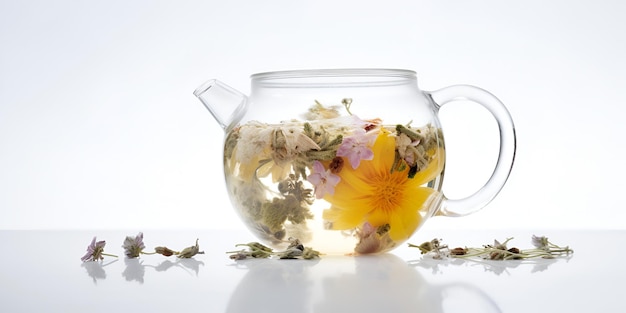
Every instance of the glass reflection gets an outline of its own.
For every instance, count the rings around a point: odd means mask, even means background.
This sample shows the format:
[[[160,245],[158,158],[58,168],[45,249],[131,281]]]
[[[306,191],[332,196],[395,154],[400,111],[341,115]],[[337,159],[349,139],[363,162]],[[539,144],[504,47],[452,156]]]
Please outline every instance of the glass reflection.
[[[163,272],[175,268],[186,272],[190,275],[198,277],[201,266],[204,266],[204,262],[192,258],[171,260],[164,260],[156,265],[144,264],[144,260],[140,258],[124,258],[124,263],[125,267],[121,275],[127,282],[136,281],[143,285],[146,269],[150,269],[159,272]],[[85,262],[81,263],[81,267],[85,268],[88,276],[92,278],[95,285],[98,280],[103,280],[107,278],[106,270],[103,268],[109,265],[118,261],[119,260],[113,260],[113,261],[106,263],[96,261],[92,262]]]
[[[347,257],[325,257],[317,261],[295,260],[257,259],[238,261],[237,266],[247,272],[234,291],[228,303],[227,312],[373,312],[455,312],[453,304],[471,298],[473,303],[472,309],[482,312],[501,312],[496,303],[486,294],[475,286],[466,283],[434,284],[427,281],[415,268],[393,254],[385,254],[373,256]],[[463,307],[466,313],[468,307]]]
[[[136,281],[140,283],[144,283],[144,277],[146,268],[152,269],[158,272],[163,272],[173,268],[177,268],[197,277],[199,273],[200,266],[204,266],[204,262],[192,258],[182,259],[176,259],[176,261],[165,260],[155,266],[156,265],[143,264],[143,260],[139,258],[125,258],[124,262],[126,266],[124,271],[122,272],[122,276],[128,281]]]
[[[82,268],[86,269],[87,275],[92,278],[93,283],[96,284],[98,280],[102,280],[106,279],[106,272],[104,268],[109,265],[118,261],[119,260],[114,260],[109,262],[105,263],[98,261],[84,262],[80,263]]]
[[[420,259],[407,261],[409,265],[415,267],[429,270],[434,274],[441,274],[445,272],[444,268],[449,266],[460,267],[483,267],[485,272],[490,272],[496,275],[500,275],[505,273],[510,275],[512,270],[516,269],[519,270],[525,269],[530,267],[530,273],[535,273],[547,270],[549,266],[563,260],[567,262],[573,257],[571,256],[548,259],[542,258],[523,260],[496,260],[474,259],[450,258],[442,260],[437,260],[427,257],[423,257]]]

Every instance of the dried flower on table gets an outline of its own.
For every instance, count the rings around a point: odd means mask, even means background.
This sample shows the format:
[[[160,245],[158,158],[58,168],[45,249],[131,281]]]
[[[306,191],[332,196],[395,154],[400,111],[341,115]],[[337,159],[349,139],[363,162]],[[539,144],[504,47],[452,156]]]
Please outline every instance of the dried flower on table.
[[[122,246],[125,251],[125,255],[129,258],[134,258],[139,257],[140,254],[153,254],[151,253],[142,252],[145,248],[145,244],[143,242],[143,233],[139,232],[137,236],[133,237],[129,236],[126,237]]]
[[[274,255],[280,259],[310,259],[319,258],[320,254],[321,253],[309,247],[305,247],[297,238],[290,237],[287,241],[291,242],[285,251],[276,251],[258,242],[252,242],[245,244],[237,244],[236,247],[244,246],[248,248],[243,250],[226,252],[232,260],[243,260],[251,258],[269,258]]]
[[[520,249],[516,247],[508,248],[507,245],[513,238],[508,238],[502,243],[497,240],[492,244],[485,245],[481,248],[455,248],[451,250],[446,245],[441,244],[441,239],[434,239],[428,242],[425,242],[418,246],[408,243],[409,247],[419,248],[421,253],[430,255],[435,259],[441,259],[445,257],[460,258],[471,258],[478,257],[483,259],[496,260],[512,260],[538,258],[554,258],[560,256],[567,256],[574,252],[568,247],[561,247],[552,243],[545,237],[538,237],[533,235],[531,242],[535,248],[531,249]]]
[[[467,254],[467,250],[466,248],[456,247],[458,248],[451,249],[450,252],[451,255],[458,256]]]
[[[155,248],[155,253],[160,254],[166,256],[170,256],[179,254],[179,252],[173,250],[166,247],[160,246],[156,247]]]
[[[251,242],[247,244],[240,244],[234,245],[237,247],[244,246],[248,247],[248,250],[235,251],[227,252],[227,253],[231,254],[231,259],[241,260],[249,258],[268,258],[272,255],[273,251],[272,249],[264,245],[257,242]]]
[[[449,256],[449,250],[447,245],[442,244],[442,240],[435,238],[435,239],[423,243],[419,245],[416,245],[409,243],[408,246],[418,248],[422,254],[431,254],[434,259],[442,259]]]
[[[87,248],[87,252],[81,259],[83,262],[88,261],[92,261],[103,260],[105,256],[117,257],[116,255],[108,254],[104,253],[104,248],[106,244],[105,240],[100,241],[96,241],[96,237],[94,236],[91,242]]]
[[[203,251],[199,251],[199,247],[198,240],[197,238],[194,246],[192,246],[188,247],[182,250],[178,255],[179,258],[191,258],[197,254],[204,254],[204,252]]]

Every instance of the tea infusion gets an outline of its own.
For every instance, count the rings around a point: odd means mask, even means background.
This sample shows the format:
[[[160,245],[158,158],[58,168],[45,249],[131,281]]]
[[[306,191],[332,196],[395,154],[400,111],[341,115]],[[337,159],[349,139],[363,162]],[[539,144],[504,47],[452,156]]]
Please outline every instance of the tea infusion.
[[[306,243],[330,241],[337,247],[339,241],[357,254],[377,253],[387,251],[408,239],[421,224],[422,220],[436,208],[442,195],[433,188],[434,181],[443,171],[445,154],[441,129],[428,125],[417,127],[388,124],[379,119],[362,120],[350,112],[351,99],[342,99],[342,106],[325,107],[317,101],[300,120],[285,121],[279,124],[268,124],[252,121],[234,128],[226,138],[224,161],[227,185],[231,192],[232,201],[243,220],[268,243],[279,246],[290,238],[297,238]],[[340,114],[345,108],[346,114]]]

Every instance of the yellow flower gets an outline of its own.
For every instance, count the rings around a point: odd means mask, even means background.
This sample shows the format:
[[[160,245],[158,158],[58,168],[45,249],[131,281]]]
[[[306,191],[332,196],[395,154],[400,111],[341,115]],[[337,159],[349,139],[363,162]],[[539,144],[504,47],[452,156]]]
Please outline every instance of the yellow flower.
[[[372,160],[363,160],[356,170],[346,165],[337,175],[341,178],[340,182],[336,185],[334,194],[328,194],[323,198],[330,203],[331,207],[323,211],[323,218],[330,223],[331,229],[340,230],[354,229],[368,223],[375,227],[389,225],[389,238],[394,241],[400,241],[408,239],[420,224],[422,217],[420,213],[431,205],[433,197],[437,193],[434,189],[422,186],[436,177],[442,172],[444,163],[444,153],[443,148],[435,148],[428,152],[432,159],[428,166],[417,173],[414,178],[408,178],[408,167],[402,171],[391,171],[395,158],[395,137],[387,130],[381,129],[372,148],[374,156]]]

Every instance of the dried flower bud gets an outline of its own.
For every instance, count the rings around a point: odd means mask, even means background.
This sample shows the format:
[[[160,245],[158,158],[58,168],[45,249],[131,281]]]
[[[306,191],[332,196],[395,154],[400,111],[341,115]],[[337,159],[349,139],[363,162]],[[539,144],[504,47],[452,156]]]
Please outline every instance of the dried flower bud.
[[[465,255],[467,253],[467,249],[465,248],[458,247],[451,250],[450,249],[450,254],[453,255]]]
[[[160,246],[155,248],[155,252],[162,255],[167,256],[171,256],[175,254],[178,254],[178,252],[176,252],[166,247],[165,247]]]
[[[232,254],[228,257],[233,260],[244,260],[250,257],[250,255],[246,252],[245,251],[241,251],[234,254]]]
[[[494,260],[503,260],[504,258],[504,253],[502,252],[496,251],[489,253],[489,259]]]
[[[199,250],[198,239],[196,239],[196,242],[194,246],[191,246],[186,248],[181,251],[178,255],[179,258],[191,258],[197,254],[204,254],[204,252],[200,251]]]
[[[515,254],[519,254],[520,252],[520,250],[518,248],[514,247],[507,250],[508,251]]]
[[[431,241],[427,241],[429,242],[425,242],[419,245],[418,247],[420,250],[421,254],[425,254],[433,250],[433,245]]]
[[[507,250],[507,251],[511,253],[513,255],[511,255],[507,258],[514,259],[521,259],[520,252],[521,252],[520,249],[516,248],[517,247],[513,247]]]

